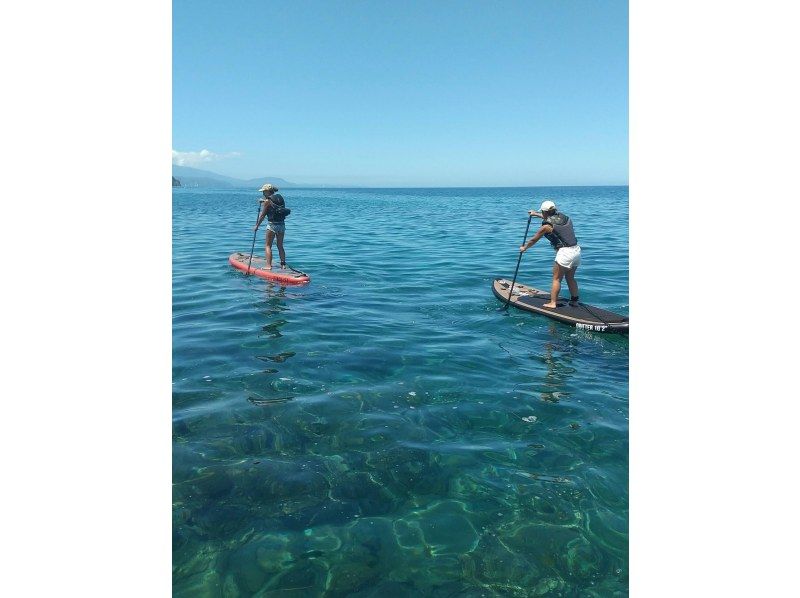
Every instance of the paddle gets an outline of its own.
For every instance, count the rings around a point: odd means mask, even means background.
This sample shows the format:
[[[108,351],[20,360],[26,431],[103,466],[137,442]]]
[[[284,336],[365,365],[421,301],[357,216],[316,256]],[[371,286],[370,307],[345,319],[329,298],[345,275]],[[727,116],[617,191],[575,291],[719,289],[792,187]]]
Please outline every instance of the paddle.
[[[255,242],[257,233],[257,229],[254,230],[253,239],[248,266],[246,273],[246,276],[250,274],[252,258],[253,256]],[[261,208],[261,204],[263,200],[260,199],[258,203],[257,219],[256,224],[258,221],[258,217],[260,214]]]
[[[524,252],[520,251],[516,268],[511,287],[509,291],[508,298],[503,308],[503,309],[507,309],[509,305],[518,272],[520,265],[523,253]],[[527,239],[527,235],[529,231],[532,215],[529,216],[522,245],[524,245]]]

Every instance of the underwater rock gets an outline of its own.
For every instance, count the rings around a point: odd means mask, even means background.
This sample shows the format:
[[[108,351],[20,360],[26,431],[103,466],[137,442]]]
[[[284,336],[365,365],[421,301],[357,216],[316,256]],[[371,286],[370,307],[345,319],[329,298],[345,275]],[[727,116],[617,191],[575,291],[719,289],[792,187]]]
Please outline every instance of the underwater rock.
[[[177,526],[175,522],[173,522],[172,533],[172,548],[173,552],[177,552],[181,549],[185,547],[188,542],[187,534]]]
[[[615,577],[613,578],[607,578],[590,586],[585,586],[580,589],[580,595],[589,598],[624,598],[628,596],[627,587],[627,578],[621,580]]]
[[[371,566],[364,563],[347,559],[347,560],[332,567],[330,571],[329,592],[331,596],[340,596],[344,597],[349,596],[355,592],[360,591],[377,582],[380,578],[380,572],[375,563]]]
[[[548,523],[561,526],[579,526],[583,520],[580,512],[575,510],[574,505],[558,496],[556,492],[545,489],[536,489],[537,494],[520,495],[519,504],[521,511],[527,520],[542,523]]]
[[[241,481],[242,493],[263,508],[272,505],[275,515],[295,512],[301,509],[320,504],[328,499],[329,484],[324,476],[310,469],[298,468],[287,464],[266,459],[257,465],[251,464]]]
[[[223,598],[239,598],[243,596],[239,588],[235,578],[231,573],[225,576],[222,587],[221,594]]]
[[[447,496],[458,499],[461,499],[473,506],[479,503],[483,507],[481,510],[488,512],[494,512],[499,508],[505,508],[504,504],[500,502],[500,497],[498,494],[497,487],[488,482],[486,476],[482,476],[481,479],[477,479],[473,474],[462,474],[454,476],[450,479]]]
[[[397,547],[392,530],[392,524],[390,520],[385,518],[372,517],[359,519],[349,526],[343,545],[349,548],[348,552],[349,556],[362,560],[370,564],[375,564],[380,561],[391,562],[395,559]]]
[[[245,595],[252,595],[259,591],[267,582],[272,576],[264,568],[260,566],[257,555],[258,549],[258,545],[252,542],[248,542],[232,551],[228,554],[227,561],[227,568],[230,574],[234,576],[238,586]]]
[[[365,439],[355,433],[347,435],[337,435],[330,438],[330,445],[332,449],[339,450],[345,450],[354,447],[362,448],[365,443]]]
[[[403,562],[392,532],[391,521],[384,518],[365,518],[356,520],[345,528],[341,548],[331,557],[337,561],[332,567],[329,587],[331,592],[325,596],[337,596],[368,595],[379,580],[406,582],[405,578],[398,580],[391,577],[396,571],[407,572],[408,568]]]
[[[272,451],[275,441],[276,434],[271,430],[266,429],[262,427],[250,427],[240,431],[239,430],[232,440],[236,455],[251,456],[259,456]]]
[[[428,598],[451,598],[455,597],[462,598],[475,598],[486,597],[487,593],[485,589],[470,589],[464,582],[456,580],[450,580],[448,581],[442,581],[428,585],[419,585],[420,593],[416,594]],[[505,593],[502,596],[514,596],[513,594]]]
[[[423,533],[419,526],[411,522],[409,522],[401,518],[397,518],[393,523],[393,534],[397,543],[401,548],[422,553],[426,553],[426,556],[432,556],[430,546],[426,546]]]
[[[552,577],[548,577],[539,581],[533,589],[533,596],[540,596],[553,595],[553,593],[562,591],[565,585],[563,581]]]
[[[302,538],[294,541],[291,548],[296,552],[304,551],[307,553],[333,553],[340,549],[342,545],[342,540],[337,534],[334,527],[327,527],[309,529],[305,530]]]
[[[628,524],[627,517],[605,509],[598,509],[587,512],[586,516],[588,533],[593,537],[593,541],[598,543],[616,555],[627,560],[628,552]]]
[[[359,516],[358,505],[351,503],[343,503],[327,499],[320,503],[306,508],[295,509],[292,504],[282,503],[278,506],[283,514],[279,519],[277,524],[289,530],[301,531],[311,527],[329,525],[343,525]]]
[[[180,437],[185,437],[189,435],[190,431],[189,427],[184,420],[179,420],[174,422],[173,423],[173,432],[172,430],[173,439],[176,439]]]
[[[527,524],[519,527],[510,535],[505,535],[502,539],[506,546],[528,561],[536,564],[542,571],[563,569],[559,563],[566,552],[568,543],[580,535],[580,531],[574,528],[542,524]]]
[[[332,423],[321,421],[313,421],[303,428],[301,425],[301,429],[309,434],[317,437],[334,435],[336,432],[336,428]]]
[[[177,578],[173,575],[173,583],[172,594],[173,598],[217,598],[221,595],[222,589],[222,582],[218,573],[212,570],[197,574],[187,578]]]
[[[269,582],[265,591],[262,595],[266,598],[307,597],[321,596],[324,592],[326,580],[329,574],[327,565],[317,559],[296,561],[282,573]]]
[[[470,584],[463,582],[455,582],[450,584],[446,584],[436,589],[436,592],[442,592],[441,594],[433,592],[432,596],[452,597],[465,598],[487,598],[491,596],[515,597],[516,593],[507,591],[502,592],[497,592],[496,594],[488,593],[486,588],[481,584]],[[523,591],[523,593],[519,594],[520,598],[527,598],[527,593]]]
[[[469,519],[462,503],[455,501],[447,500],[434,503],[428,508],[416,511],[395,519],[394,528],[399,543],[407,548],[418,548],[432,556],[449,555],[459,555],[470,552],[478,545],[479,536]],[[415,537],[418,544],[413,544]]]
[[[189,508],[185,507],[179,507],[175,506],[173,509],[173,526],[184,524],[190,521],[191,517],[191,512]]]
[[[603,506],[612,508],[616,511],[623,509],[627,509],[628,497],[626,484],[624,479],[620,480],[610,475],[604,475],[597,471],[589,468],[582,476],[585,486],[594,498]]]
[[[289,539],[283,536],[269,534],[252,541],[256,546],[255,553],[256,561],[263,570],[269,573],[277,573],[288,563],[292,561],[292,554],[288,551]]]
[[[476,573],[476,562],[473,556],[466,554],[462,554],[457,556],[462,569],[462,578],[469,580],[475,579]]]
[[[197,492],[211,499],[218,499],[226,496],[230,493],[234,486],[233,482],[226,474],[219,470],[206,470],[191,482]]]
[[[329,475],[325,477],[331,478],[329,476],[337,476],[353,469],[352,464],[353,459],[346,460],[340,455],[329,455],[322,457],[322,464],[325,470]]]
[[[367,465],[374,473],[374,477],[384,483],[392,493],[401,496],[406,494],[421,495],[444,495],[449,483],[449,475],[438,464],[434,456],[430,452],[402,447],[398,447],[390,450],[370,453],[367,459]]]
[[[488,534],[481,537],[479,544],[474,553],[476,557],[476,575],[479,580],[487,584],[514,585],[528,585],[527,580],[534,580],[540,576],[537,567],[519,555],[511,551],[499,541],[497,537]]]
[[[589,581],[601,577],[610,572],[608,565],[608,560],[605,555],[583,537],[578,537],[568,543],[565,558],[567,569],[572,578],[584,581]]]
[[[210,539],[219,538],[226,538],[240,532],[243,526],[247,526],[252,514],[249,510],[241,506],[222,503],[206,502],[204,508],[195,510],[192,516],[192,521],[196,529]]]
[[[351,594],[349,598],[388,598],[410,596],[415,596],[415,586],[409,582],[401,582],[389,580],[384,580],[373,587],[367,588],[361,591]]]
[[[360,472],[348,472],[333,479],[330,495],[334,500],[347,501],[357,504],[362,515],[367,516],[384,515],[392,509],[394,502],[394,497],[384,488],[375,483],[368,474]]]

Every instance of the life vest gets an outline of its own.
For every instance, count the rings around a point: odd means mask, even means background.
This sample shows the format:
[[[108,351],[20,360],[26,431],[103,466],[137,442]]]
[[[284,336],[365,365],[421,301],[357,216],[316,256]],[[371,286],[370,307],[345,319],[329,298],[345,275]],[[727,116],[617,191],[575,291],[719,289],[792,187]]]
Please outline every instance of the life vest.
[[[544,234],[555,250],[565,247],[570,247],[578,245],[571,219],[567,215],[557,212],[554,215],[544,218],[542,223],[552,226],[553,232]]]
[[[283,197],[280,194],[276,193],[270,196],[270,206],[267,211],[267,217],[269,222],[278,223],[282,223],[286,217],[290,214],[291,210],[285,207],[285,202]]]

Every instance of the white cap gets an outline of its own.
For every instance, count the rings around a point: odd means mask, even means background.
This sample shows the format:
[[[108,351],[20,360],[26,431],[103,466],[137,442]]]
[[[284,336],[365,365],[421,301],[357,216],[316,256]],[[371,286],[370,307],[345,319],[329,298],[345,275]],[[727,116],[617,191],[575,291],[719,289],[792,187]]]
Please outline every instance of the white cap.
[[[268,183],[262,186],[259,190],[260,192],[269,191],[275,191],[279,190],[273,185]]]
[[[540,210],[542,212],[547,212],[552,210],[556,208],[555,203],[549,200],[545,200],[541,205]]]

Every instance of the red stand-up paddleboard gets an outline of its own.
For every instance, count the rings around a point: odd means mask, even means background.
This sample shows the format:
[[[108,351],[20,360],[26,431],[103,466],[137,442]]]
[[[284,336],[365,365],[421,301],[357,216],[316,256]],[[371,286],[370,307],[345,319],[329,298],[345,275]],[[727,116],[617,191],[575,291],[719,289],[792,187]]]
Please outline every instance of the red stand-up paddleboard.
[[[229,261],[232,266],[244,272],[248,272],[248,263],[250,263],[249,273],[264,279],[291,285],[298,285],[310,283],[310,277],[306,274],[290,267],[283,269],[278,265],[273,264],[272,270],[265,269],[266,261],[264,257],[253,256],[251,264],[250,261],[250,254],[239,252],[233,254],[229,257]]]

